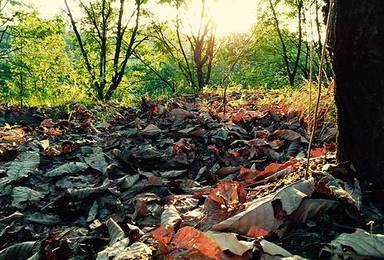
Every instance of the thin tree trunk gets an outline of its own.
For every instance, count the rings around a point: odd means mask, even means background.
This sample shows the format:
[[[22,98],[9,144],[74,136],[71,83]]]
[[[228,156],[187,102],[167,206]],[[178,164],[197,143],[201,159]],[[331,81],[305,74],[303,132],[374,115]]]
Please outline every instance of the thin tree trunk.
[[[302,29],[302,14],[303,4],[303,0],[298,0],[296,4],[297,4],[298,20],[298,40],[296,57],[294,62],[294,66],[291,74],[292,74],[293,81],[291,85],[295,84],[294,83],[295,77],[296,76],[300,61],[301,52],[303,36]]]
[[[109,100],[111,99],[114,92],[117,88],[121,82],[124,76],[126,67],[129,59],[135,50],[135,49],[143,40],[136,43],[137,35],[138,35],[139,23],[140,19],[141,5],[144,2],[141,0],[137,0],[136,3],[136,12],[135,25],[132,31],[130,39],[128,45],[127,49],[125,52],[124,60],[122,62],[120,66],[120,70],[118,70],[117,74],[115,73],[112,79],[112,81],[105,95],[105,100]],[[120,12],[123,12],[123,6],[120,6]],[[123,34],[125,30],[121,31],[118,31],[118,33]],[[124,1],[121,1],[120,4],[124,6]],[[123,39],[123,35],[122,36],[118,36]],[[116,52],[120,49],[116,48]]]
[[[322,47],[322,35],[321,37],[322,32],[320,18],[319,16],[320,6],[318,2],[318,0],[315,0],[315,6],[316,10],[315,17],[315,21],[318,38],[318,47],[317,52],[319,60],[320,60]],[[331,67],[331,63],[328,56],[329,54],[327,51],[325,58],[325,64],[324,69],[323,67],[325,73],[324,74],[327,79],[329,79],[329,76],[332,75],[333,72]],[[327,13],[329,12],[325,12],[323,13]]]
[[[176,25],[176,31],[177,41],[181,52],[186,66],[186,72],[191,85],[194,87],[195,87],[195,82],[193,78],[193,75],[191,67],[185,50],[181,39],[180,28],[179,9],[179,4],[177,4],[177,8]]]
[[[98,84],[90,62],[87,51],[85,49],[81,36],[74,19],[71,11],[67,2],[67,0],[64,1],[66,6],[68,16],[69,16],[72,27],[75,33],[76,38],[78,42],[82,56],[84,60],[86,67],[92,82],[91,84],[94,86],[96,92],[97,91],[98,93]]]
[[[294,77],[291,72],[289,59],[288,57],[288,53],[286,45],[281,31],[279,22],[275,8],[273,3],[272,0],[269,0],[270,7],[273,15],[274,25],[281,43],[282,49],[282,54],[283,60],[285,64],[287,74],[290,86],[293,86],[294,84]]]

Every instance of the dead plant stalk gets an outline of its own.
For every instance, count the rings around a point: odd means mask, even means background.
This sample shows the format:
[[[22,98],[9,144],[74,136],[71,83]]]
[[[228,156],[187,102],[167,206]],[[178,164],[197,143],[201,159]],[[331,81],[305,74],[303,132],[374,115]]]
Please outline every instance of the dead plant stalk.
[[[305,178],[309,178],[309,165],[311,154],[312,147],[313,145],[315,132],[317,124],[318,117],[318,113],[321,96],[321,92],[323,80],[323,70],[322,70],[326,53],[326,43],[328,42],[329,36],[329,31],[332,13],[334,6],[334,0],[330,0],[330,4],[327,16],[326,33],[325,41],[323,45],[320,62],[319,67],[317,89],[318,87],[317,99],[315,108],[314,117],[311,134],[308,146],[307,157],[307,161],[305,174]]]

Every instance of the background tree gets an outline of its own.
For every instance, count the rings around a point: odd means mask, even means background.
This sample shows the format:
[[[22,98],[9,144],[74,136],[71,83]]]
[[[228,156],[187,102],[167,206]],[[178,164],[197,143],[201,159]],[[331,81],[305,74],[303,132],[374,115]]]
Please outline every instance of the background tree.
[[[143,21],[153,6],[144,4],[145,0],[93,0],[91,1],[78,1],[82,14],[77,18],[73,8],[69,6],[66,11],[70,21],[69,26],[56,19],[42,19],[37,13],[24,21],[16,16],[23,15],[20,8],[5,12],[8,17],[16,17],[7,27],[1,46],[3,51],[18,50],[12,54],[8,54],[0,62],[0,80],[1,96],[5,98],[20,97],[21,93],[31,100],[56,99],[59,93],[69,93],[74,90],[69,85],[101,100],[118,99],[136,99],[144,94],[153,97],[183,93],[197,92],[206,86],[218,88],[234,85],[243,88],[277,88],[284,87],[292,82],[287,75],[287,67],[294,76],[294,86],[301,86],[308,77],[309,59],[309,46],[313,44],[316,52],[319,47],[317,34],[323,34],[324,26],[317,26],[317,22],[322,22],[322,8],[321,1],[300,0],[260,1],[257,22],[250,33],[232,34],[225,37],[215,35],[215,25],[209,15],[211,10],[210,2],[203,0],[196,0],[202,9],[192,27],[187,15],[191,1],[175,0],[164,0],[159,3],[173,9],[174,16],[161,21],[156,20],[157,14],[153,13],[152,23]],[[60,28],[48,34],[39,34],[40,30],[36,25],[45,28],[44,20],[51,26]],[[32,38],[17,39],[10,32],[18,32],[19,37],[24,29]],[[62,72],[54,64],[55,59],[64,65]],[[315,56],[314,68],[316,72],[318,60]],[[31,26],[37,33],[32,33],[26,26]],[[283,39],[285,50],[283,53],[280,33]],[[275,9],[275,17],[271,9],[270,2]],[[275,30],[277,22],[280,34]],[[313,23],[313,32],[308,28]],[[297,11],[301,9],[301,20]],[[302,30],[295,28],[301,24]],[[309,15],[317,13],[317,17]]]
[[[384,6],[382,1],[378,0],[337,0],[336,5],[336,17],[333,42],[333,64],[336,76],[336,103],[338,110],[338,124],[339,128],[338,143],[338,160],[343,161],[351,161],[358,172],[365,178],[380,188],[384,188],[384,100],[384,81],[382,75],[384,68]]]
[[[140,17],[143,15],[142,6],[147,0],[134,0],[134,7],[131,11],[128,21],[124,21],[126,4],[126,0],[120,0],[117,11],[113,8],[116,1],[112,0],[99,0],[91,1],[87,5],[80,0],[80,6],[85,13],[82,29],[78,26],[66,0],[67,12],[81,52],[90,80],[99,100],[109,100],[122,81],[125,74],[128,62],[136,48],[141,44],[144,39],[138,39]]]
[[[274,2],[273,0],[268,0],[269,4],[272,14],[273,24],[276,32],[279,38],[281,45],[281,50],[282,58],[285,64],[288,79],[291,86],[294,86],[296,75],[299,67],[300,57],[302,49],[303,37],[302,14],[303,16],[303,0],[287,1],[287,4],[295,7],[295,11],[294,13],[297,18],[297,29],[298,33],[297,40],[297,46],[296,51],[293,57],[290,54],[288,50],[286,41],[284,37],[277,11],[276,10],[276,5],[281,1],[279,0]]]
[[[11,24],[14,19],[18,14],[18,12],[11,12],[12,7],[21,4],[17,1],[13,0],[0,0],[0,59],[2,59],[6,58],[8,54],[13,50],[9,48],[10,30]]]
[[[162,51],[167,54],[169,59],[173,61],[177,66],[183,76],[185,81],[196,91],[202,90],[207,85],[210,83],[214,57],[216,40],[215,33],[215,28],[214,24],[208,16],[206,6],[205,0],[201,0],[201,9],[199,26],[197,29],[191,28],[187,29],[180,16],[180,9],[183,7],[184,1],[176,0],[174,1],[161,1],[172,4],[176,9],[177,14],[174,23],[174,30],[172,30],[169,24],[155,22],[153,25],[153,36],[157,42],[161,47]]]

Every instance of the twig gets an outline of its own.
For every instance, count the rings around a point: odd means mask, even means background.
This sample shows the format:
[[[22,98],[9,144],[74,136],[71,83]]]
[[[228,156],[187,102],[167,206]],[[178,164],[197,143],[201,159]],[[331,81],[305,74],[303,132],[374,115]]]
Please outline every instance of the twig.
[[[318,117],[318,113],[321,96],[322,80],[323,75],[323,71],[322,69],[325,57],[326,51],[326,44],[328,40],[329,36],[329,29],[331,20],[332,12],[334,5],[334,0],[330,0],[330,4],[327,18],[325,42],[323,46],[322,51],[319,67],[318,82],[318,92],[316,105],[314,115],[314,119],[313,123],[312,130],[308,147],[307,156],[307,162],[305,174],[305,178],[309,178],[309,164],[311,155],[310,153],[312,149],[314,138],[317,123]]]

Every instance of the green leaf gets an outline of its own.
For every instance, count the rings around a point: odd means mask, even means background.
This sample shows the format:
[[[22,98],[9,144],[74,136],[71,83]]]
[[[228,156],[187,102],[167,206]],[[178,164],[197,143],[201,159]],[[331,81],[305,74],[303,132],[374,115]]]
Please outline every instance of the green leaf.
[[[38,244],[36,241],[28,241],[26,242],[18,243],[8,247],[0,251],[0,259],[26,259],[33,254]]]
[[[331,259],[366,259],[375,258],[380,259],[384,258],[384,235],[380,234],[372,234],[365,231],[361,229],[357,229],[355,233],[351,234],[344,233],[340,235],[322,250],[322,253],[326,252],[330,253],[335,257]]]
[[[15,181],[20,179],[23,177],[27,177],[32,173],[37,170],[38,167],[40,163],[40,156],[38,152],[30,151],[29,151],[22,153],[16,160],[11,163],[7,170],[7,175],[10,180]]]
[[[106,161],[105,156],[101,149],[99,148],[95,149],[94,148],[94,152],[88,156],[84,158],[86,163],[92,168],[102,173],[106,173],[106,168],[107,170],[108,165]]]
[[[59,224],[61,221],[60,217],[57,215],[48,214],[44,214],[40,212],[36,212],[26,217],[25,219],[30,222],[46,225],[50,226]]]
[[[16,207],[17,208],[22,208],[21,204],[20,203],[31,201],[37,201],[43,198],[44,196],[44,194],[38,191],[31,189],[27,187],[14,187],[12,191],[12,198],[13,196],[12,206]]]
[[[45,176],[50,177],[55,177],[60,176],[66,174],[76,174],[85,171],[88,167],[88,165],[84,163],[80,162],[71,162],[62,165],[46,173]]]

